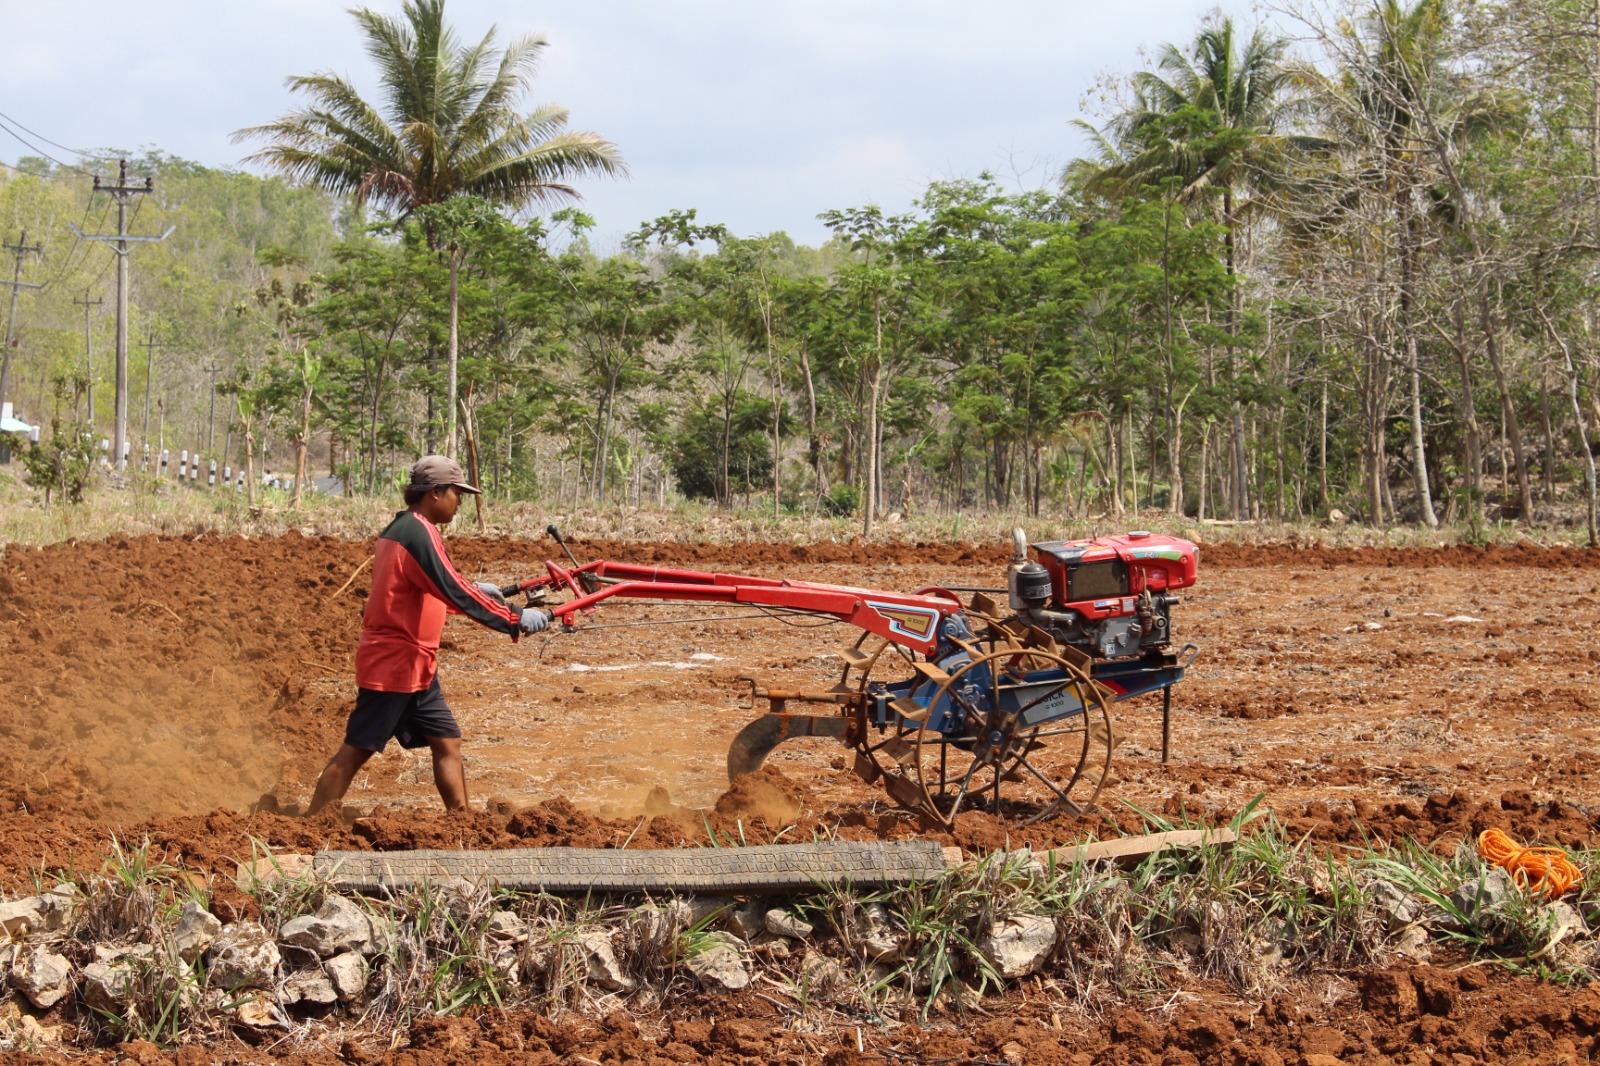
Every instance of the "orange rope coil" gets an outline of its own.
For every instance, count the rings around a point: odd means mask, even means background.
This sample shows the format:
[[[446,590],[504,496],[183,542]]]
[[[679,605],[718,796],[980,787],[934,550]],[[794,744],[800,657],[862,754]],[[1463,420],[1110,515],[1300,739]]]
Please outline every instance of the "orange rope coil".
[[[1523,847],[1498,828],[1490,828],[1478,835],[1477,852],[1482,858],[1507,870],[1517,885],[1526,891],[1541,893],[1547,898],[1554,899],[1564,894],[1583,879],[1583,872],[1567,856],[1566,852],[1558,847]]]

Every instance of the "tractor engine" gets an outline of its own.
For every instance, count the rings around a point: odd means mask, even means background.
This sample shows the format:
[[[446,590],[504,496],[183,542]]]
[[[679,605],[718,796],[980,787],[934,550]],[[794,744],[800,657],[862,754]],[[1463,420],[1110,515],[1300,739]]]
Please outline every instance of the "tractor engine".
[[[1031,545],[1036,558],[1029,560],[1023,530],[1013,530],[1014,556],[1006,578],[1011,607],[1020,620],[1039,628],[1059,641],[1098,659],[1123,659],[1166,648],[1172,643],[1171,608],[1181,601],[1172,591],[1195,584],[1199,549],[1188,540],[1141,531],[1084,540],[1039,542]]]

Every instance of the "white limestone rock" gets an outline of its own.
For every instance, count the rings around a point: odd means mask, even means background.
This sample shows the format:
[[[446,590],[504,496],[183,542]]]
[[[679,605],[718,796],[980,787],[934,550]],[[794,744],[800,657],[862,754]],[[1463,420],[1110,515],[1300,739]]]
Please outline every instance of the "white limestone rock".
[[[202,957],[222,930],[222,922],[194,900],[190,900],[184,904],[172,935],[173,942],[179,956],[186,963],[193,964],[197,958]]]
[[[750,984],[751,978],[741,953],[725,944],[719,944],[689,958],[686,966],[708,990],[736,991],[744,988]]]
[[[48,1009],[70,995],[72,990],[72,970],[67,958],[39,945],[31,950],[19,950],[10,968],[10,983],[37,1008]]]
[[[244,921],[225,926],[205,954],[208,982],[211,987],[232,991],[245,988],[268,989],[275,986],[281,954],[275,941],[258,922]]]
[[[623,972],[615,954],[608,935],[600,930],[587,930],[578,934],[576,942],[583,956],[589,979],[608,991],[632,991],[638,983]]]
[[[1055,922],[1049,918],[1031,915],[1015,915],[993,924],[988,934],[979,940],[977,947],[980,953],[989,960],[1003,977],[1014,978],[1032,974],[1040,968],[1055,944],[1057,935]]]
[[[350,951],[367,951],[374,939],[372,924],[366,912],[351,900],[336,894],[328,893],[315,915],[305,915],[292,919],[279,929],[280,944],[313,952],[320,960]]]
[[[364,995],[370,969],[366,959],[360,952],[348,952],[329,959],[323,964],[323,970],[330,982],[339,1001],[347,1003],[360,999]]]
[[[810,924],[780,908],[768,909],[764,917],[765,930],[774,936],[795,939],[804,939],[812,935],[814,927]]]
[[[284,981],[280,995],[284,1004],[301,1004],[313,1007],[329,1007],[338,1001],[337,993],[329,977],[321,969],[296,971]]]

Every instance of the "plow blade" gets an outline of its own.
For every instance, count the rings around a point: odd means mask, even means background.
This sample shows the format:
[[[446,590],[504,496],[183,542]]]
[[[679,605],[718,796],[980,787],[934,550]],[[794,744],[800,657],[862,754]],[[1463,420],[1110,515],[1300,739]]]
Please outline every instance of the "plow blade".
[[[729,748],[727,760],[729,782],[759,769],[772,749],[787,739],[802,736],[822,736],[843,740],[849,725],[848,719],[841,715],[802,715],[782,713],[769,713],[751,722],[738,733]]]

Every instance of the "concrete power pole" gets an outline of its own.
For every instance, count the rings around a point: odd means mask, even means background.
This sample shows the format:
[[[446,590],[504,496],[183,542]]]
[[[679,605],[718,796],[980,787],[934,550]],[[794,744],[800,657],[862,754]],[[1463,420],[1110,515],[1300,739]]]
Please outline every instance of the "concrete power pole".
[[[147,328],[147,339],[145,343],[147,350],[147,374],[146,393],[144,401],[143,420],[141,440],[144,444],[148,445],[151,394],[154,380],[154,351],[158,348],[165,348],[165,344],[157,344],[154,340],[153,329]]]
[[[27,255],[42,255],[42,247],[38,244],[28,247],[24,229],[16,245],[5,244],[0,246],[15,254],[14,278],[10,282],[0,281],[11,288],[10,304],[3,344],[4,348],[0,358],[0,404],[7,398],[14,337],[14,326],[18,291],[22,288],[43,288],[42,284],[20,282],[20,275],[23,262]]]
[[[72,301],[76,304],[83,306],[85,314],[85,329],[88,421],[92,427],[95,423],[94,382],[94,372],[92,352],[92,335],[91,308],[103,305],[104,299],[89,300],[87,290],[83,299]]]
[[[215,388],[216,378],[222,367],[214,365],[206,368],[210,376],[208,424],[207,454],[215,456],[214,445],[215,429],[214,416],[216,392]]]
[[[153,179],[147,177],[142,185],[128,185],[126,159],[119,162],[119,179],[116,185],[104,185],[99,176],[95,175],[93,191],[113,196],[118,208],[118,232],[113,235],[89,235],[81,233],[75,224],[68,224],[81,239],[110,243],[117,258],[116,354],[116,394],[113,445],[114,462],[119,470],[125,466],[127,442],[128,390],[127,341],[127,311],[129,300],[128,258],[130,242],[163,242],[176,228],[171,225],[161,236],[135,236],[127,233],[127,208],[133,197],[153,192]]]

